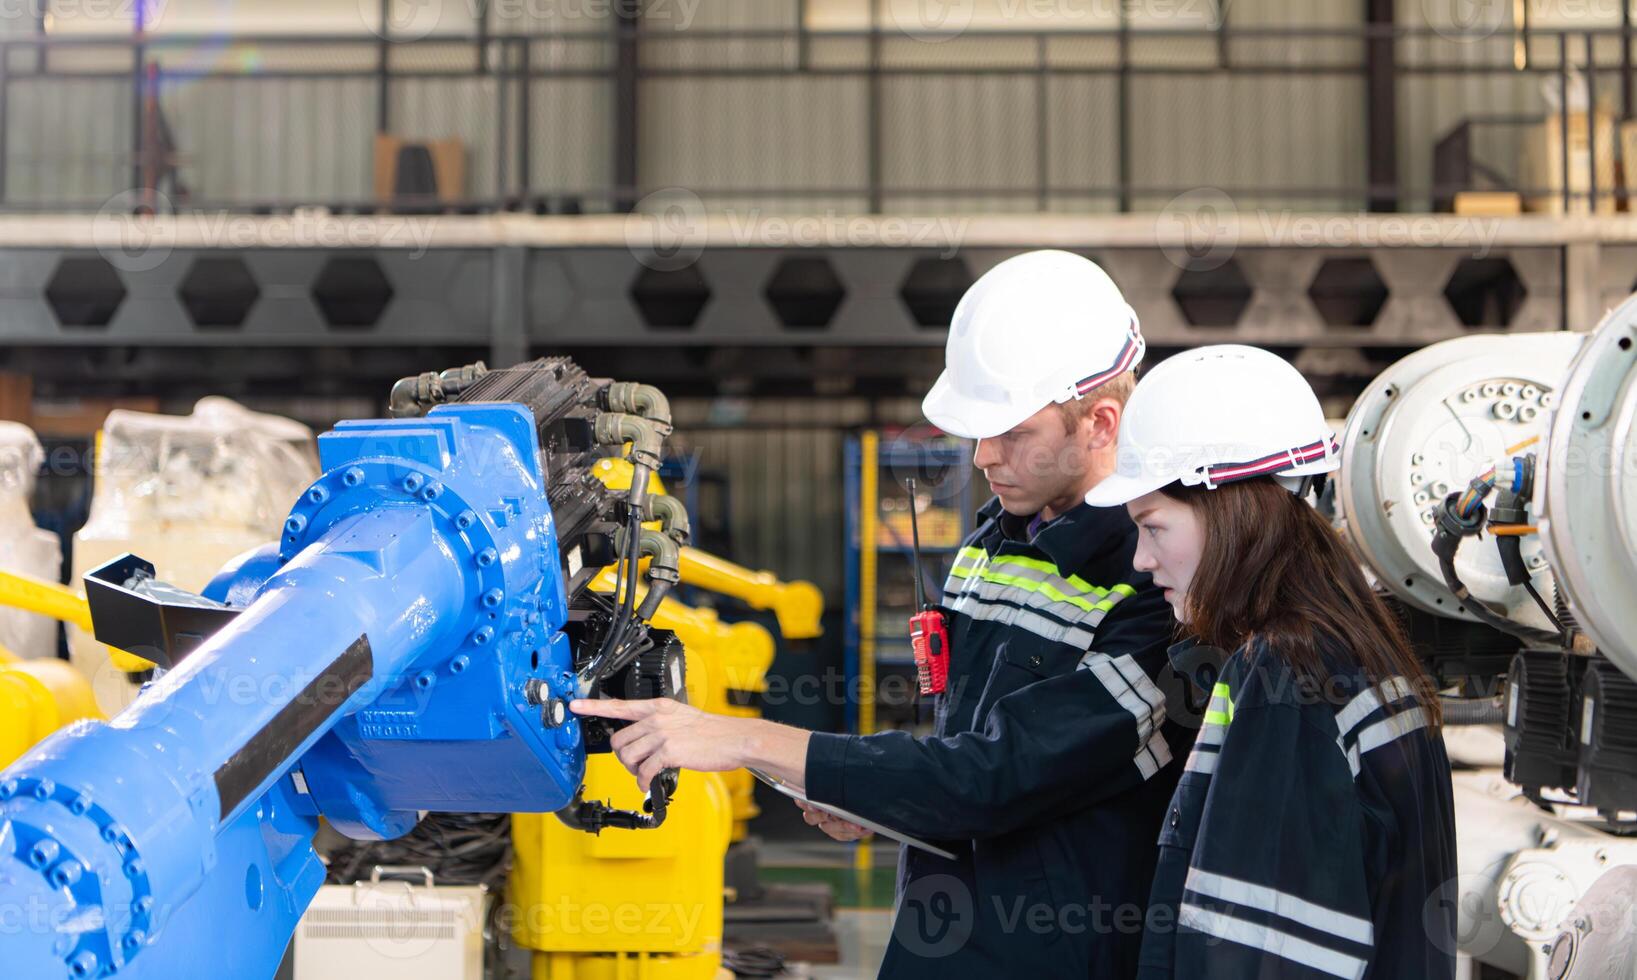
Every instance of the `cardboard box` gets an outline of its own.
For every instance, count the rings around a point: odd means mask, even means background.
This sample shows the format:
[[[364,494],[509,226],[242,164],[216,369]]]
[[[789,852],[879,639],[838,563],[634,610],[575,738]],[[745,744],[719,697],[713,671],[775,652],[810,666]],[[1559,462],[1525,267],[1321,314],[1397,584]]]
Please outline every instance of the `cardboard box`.
[[[457,139],[423,140],[408,140],[385,133],[376,133],[374,143],[373,191],[378,200],[389,201],[394,198],[399,150],[407,144],[419,143],[427,147],[432,159],[437,188],[437,196],[440,201],[451,202],[462,200],[465,195],[465,153],[463,143]]]
[[[32,404],[33,398],[32,379],[30,375],[7,372],[0,372],[0,420],[15,421],[32,427]]]
[[[1568,114],[1568,170],[1564,172],[1563,140],[1565,135],[1563,114],[1555,113],[1526,131],[1521,182],[1530,191],[1550,193],[1530,195],[1525,201],[1528,211],[1560,215],[1565,213],[1563,191],[1566,185],[1571,193],[1580,195],[1572,199],[1568,214],[1615,214],[1615,137],[1614,114],[1610,109],[1599,108],[1595,113],[1572,111]],[[1590,199],[1595,165],[1597,200],[1593,209]]]
[[[1454,196],[1453,210],[1456,215],[1479,216],[1509,216],[1521,214],[1523,207],[1523,202],[1520,194],[1508,191],[1461,191]]]
[[[155,397],[128,397],[124,398],[92,398],[38,401],[33,405],[32,424],[38,435],[45,436],[81,437],[89,436],[101,429],[108,413],[116,408],[155,414],[160,412],[159,398]]]

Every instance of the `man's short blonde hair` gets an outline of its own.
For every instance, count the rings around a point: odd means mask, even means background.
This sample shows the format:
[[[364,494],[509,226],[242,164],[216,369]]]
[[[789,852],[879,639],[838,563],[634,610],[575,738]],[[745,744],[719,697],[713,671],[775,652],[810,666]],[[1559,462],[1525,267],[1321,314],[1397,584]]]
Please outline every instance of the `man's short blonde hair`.
[[[1089,415],[1096,401],[1102,399],[1114,399],[1124,407],[1136,384],[1136,370],[1129,370],[1093,389],[1080,398],[1057,404],[1066,433],[1071,435],[1076,432],[1081,421]]]

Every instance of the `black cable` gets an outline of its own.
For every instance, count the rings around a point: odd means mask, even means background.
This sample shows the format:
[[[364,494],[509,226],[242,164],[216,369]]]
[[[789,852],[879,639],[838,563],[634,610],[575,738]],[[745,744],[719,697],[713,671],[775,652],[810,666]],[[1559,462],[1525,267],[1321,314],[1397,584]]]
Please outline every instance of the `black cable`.
[[[1551,608],[1539,593],[1530,579],[1521,583],[1542,611],[1548,620],[1559,632],[1561,641],[1567,646],[1566,630]]]
[[[1446,497],[1439,511],[1435,531],[1431,543],[1446,587],[1459,602],[1482,622],[1529,644],[1557,648],[1562,644],[1560,634],[1521,625],[1495,613],[1473,596],[1461,580],[1453,562],[1465,537],[1479,533],[1485,525],[1488,510],[1480,503],[1471,514],[1462,514],[1457,502],[1461,494],[1453,493]]]
[[[467,814],[431,813],[406,836],[390,841],[349,841],[329,853],[328,881],[338,884],[349,884],[369,878],[369,870],[375,866],[402,865],[427,867],[438,884],[500,886],[506,878],[512,858],[509,814]]]

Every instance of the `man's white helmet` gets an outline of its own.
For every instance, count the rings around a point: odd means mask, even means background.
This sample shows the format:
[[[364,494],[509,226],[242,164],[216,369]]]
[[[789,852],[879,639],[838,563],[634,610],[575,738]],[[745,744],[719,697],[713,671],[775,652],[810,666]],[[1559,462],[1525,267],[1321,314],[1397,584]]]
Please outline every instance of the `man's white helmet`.
[[[1097,484],[1085,497],[1094,506],[1118,506],[1175,482],[1211,487],[1257,476],[1273,476],[1288,489],[1299,490],[1304,477],[1331,472],[1340,467],[1340,449],[1318,400],[1303,376],[1282,358],[1260,348],[1238,345],[1215,345],[1183,352],[1154,367],[1138,384],[1124,410],[1119,433],[1117,470]]]
[[[1028,252],[1003,261],[983,275],[967,290],[956,308],[947,341],[945,370],[923,401],[924,415],[942,430],[964,438],[989,438],[1005,433],[1050,404],[1067,402],[1137,366],[1145,349],[1137,317],[1109,276],[1091,260],[1058,249]]]

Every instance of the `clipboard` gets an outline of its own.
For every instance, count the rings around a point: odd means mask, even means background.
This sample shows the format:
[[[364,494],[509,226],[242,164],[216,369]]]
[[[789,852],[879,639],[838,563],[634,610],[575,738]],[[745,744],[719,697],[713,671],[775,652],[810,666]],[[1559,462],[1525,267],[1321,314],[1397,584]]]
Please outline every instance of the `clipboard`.
[[[953,853],[835,806],[815,802],[793,787],[770,774],[754,768],[748,768],[750,772],[759,780],[786,796],[841,819],[862,826],[873,833],[928,852],[948,860],[957,860],[957,856]]]

